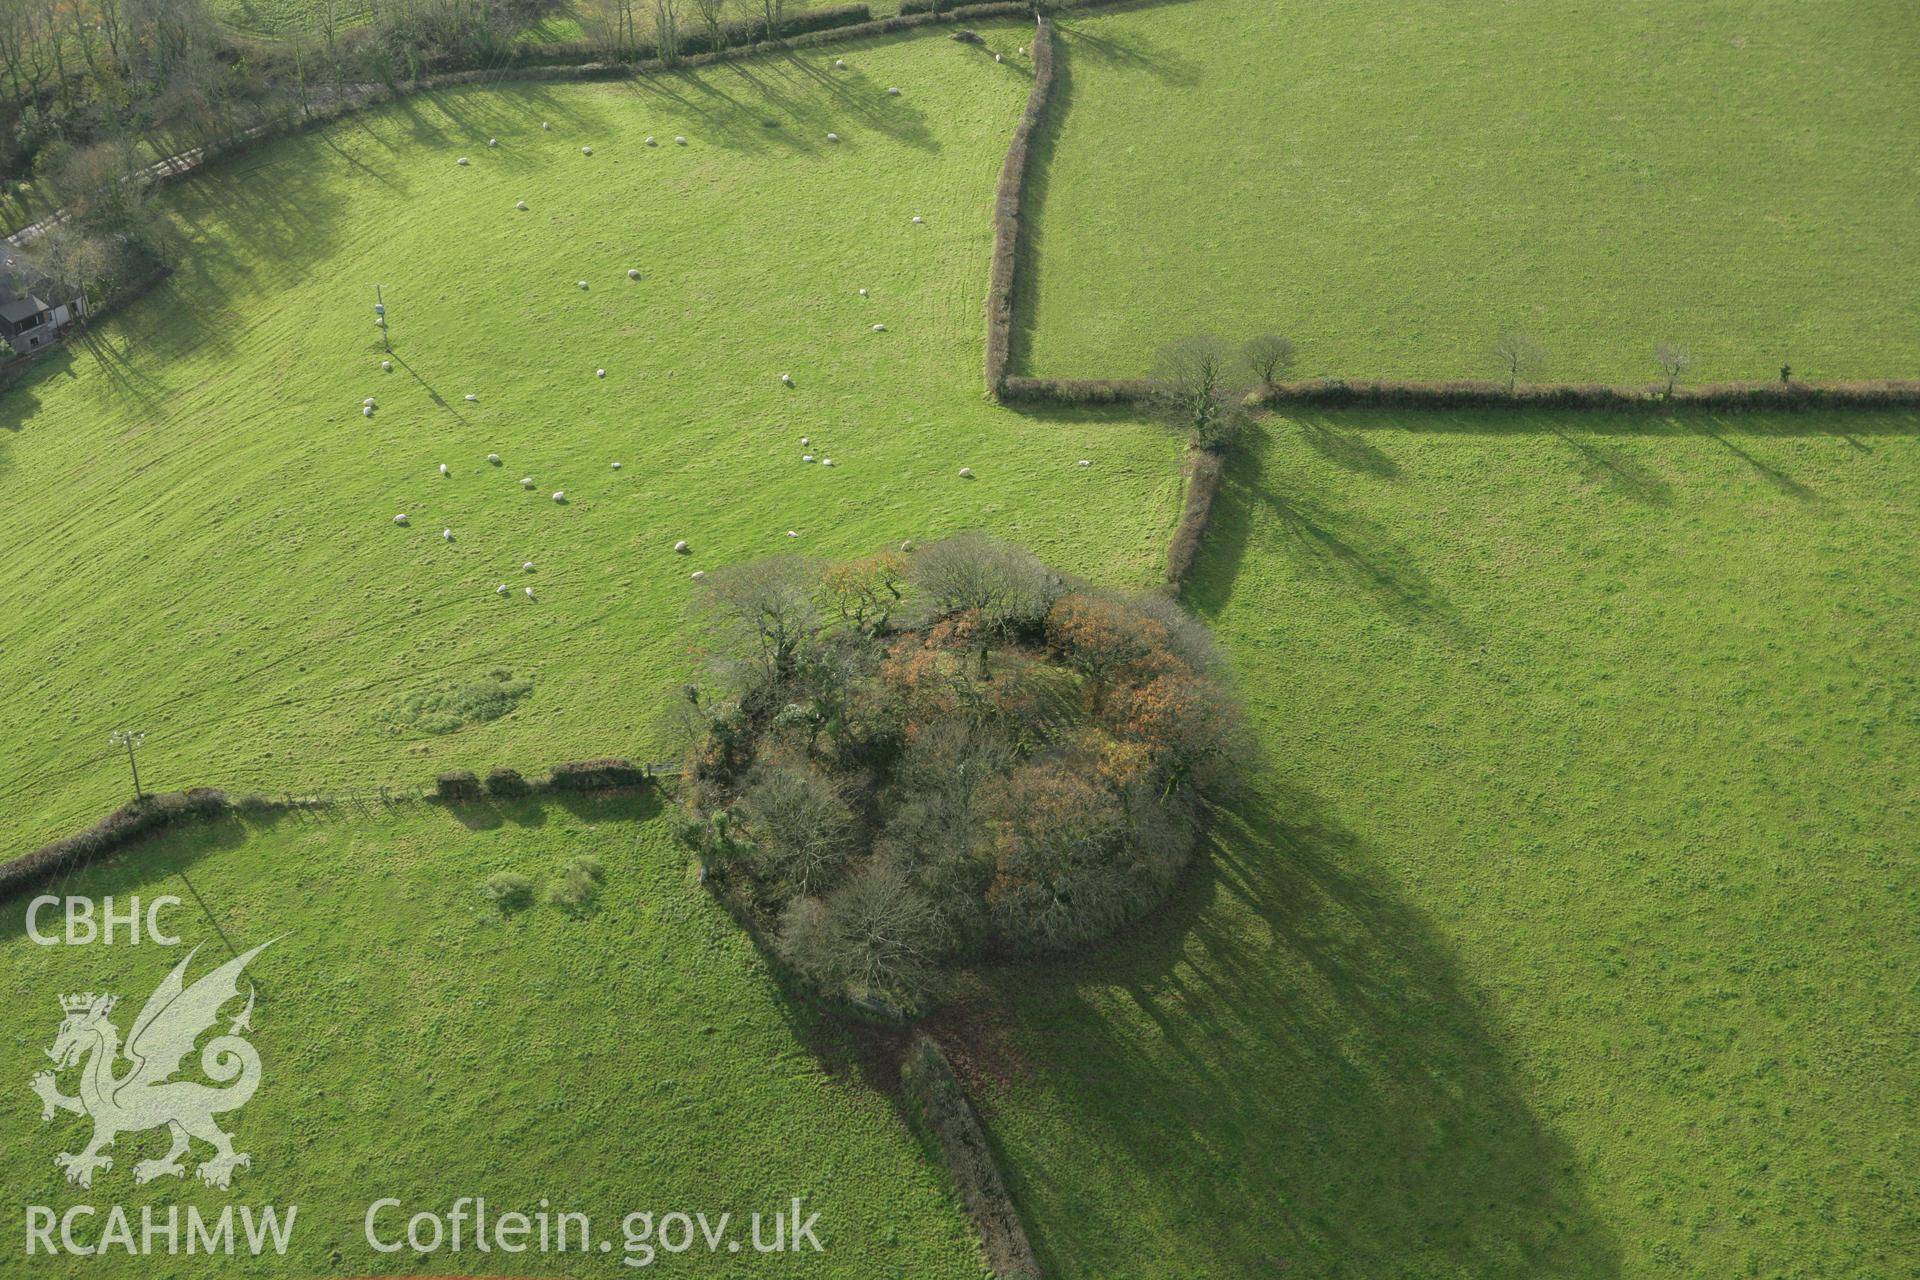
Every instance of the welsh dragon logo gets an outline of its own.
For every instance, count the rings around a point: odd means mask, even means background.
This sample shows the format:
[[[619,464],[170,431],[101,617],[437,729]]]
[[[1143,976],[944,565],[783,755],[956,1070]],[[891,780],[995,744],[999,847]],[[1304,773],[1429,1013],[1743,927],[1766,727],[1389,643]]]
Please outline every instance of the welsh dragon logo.
[[[35,1074],[30,1085],[42,1101],[42,1122],[53,1120],[57,1109],[93,1119],[93,1137],[81,1153],[62,1152],[54,1158],[69,1183],[90,1188],[95,1171],[111,1171],[114,1161],[103,1153],[120,1136],[165,1126],[171,1131],[171,1148],[163,1158],[138,1161],[133,1168],[136,1184],[186,1173],[182,1161],[194,1138],[213,1147],[216,1154],[198,1163],[197,1174],[206,1185],[228,1189],[235,1169],[251,1165],[249,1155],[234,1150],[233,1136],[220,1128],[213,1117],[239,1109],[251,1099],[261,1080],[260,1056],[242,1034],[250,1031],[255,995],[249,983],[246,1005],[221,1034],[208,1041],[199,1055],[201,1072],[224,1088],[173,1078],[202,1035],[217,1024],[221,1008],[239,997],[240,973],[271,941],[233,959],[187,986],[183,979],[194,952],[182,959],[153,992],[135,1019],[122,1050],[119,1028],[109,1019],[118,997],[91,993],[60,997],[64,1018],[52,1047],[46,1051],[56,1068]],[[80,1069],[77,1097],[59,1092],[58,1075],[78,1065]],[[116,1076],[122,1057],[131,1066]]]

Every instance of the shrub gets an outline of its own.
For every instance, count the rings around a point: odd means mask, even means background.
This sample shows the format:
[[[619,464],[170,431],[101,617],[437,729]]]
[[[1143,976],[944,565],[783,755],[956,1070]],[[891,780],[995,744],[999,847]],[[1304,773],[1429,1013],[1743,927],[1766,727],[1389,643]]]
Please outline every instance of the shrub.
[[[504,916],[531,906],[534,898],[534,884],[527,876],[509,872],[499,872],[488,878],[483,887],[483,891],[495,904]]]
[[[854,815],[831,781],[814,772],[791,767],[777,766],[758,770],[738,805],[745,836],[751,845],[755,873],[772,884],[781,897],[817,894],[835,879],[853,850]]]
[[[647,781],[645,773],[630,761],[622,758],[603,759],[569,762],[554,766],[549,783],[555,790],[570,791],[585,791],[637,786]]]
[[[503,767],[498,767],[489,771],[485,780],[485,788],[490,795],[498,797],[518,797],[530,794],[533,789],[530,783],[515,769]]]
[[[224,791],[213,788],[196,788],[181,792],[151,794],[116,809],[85,830],[53,842],[0,866],[0,898],[43,883],[55,876],[117,850],[145,834],[178,821],[217,816],[231,809]]]
[[[597,909],[597,901],[604,875],[600,864],[592,858],[582,856],[571,859],[549,887],[548,901],[575,919],[580,919],[590,915]]]
[[[476,774],[469,770],[455,770],[443,773],[437,778],[436,797],[443,801],[460,801],[479,798],[483,792]]]
[[[1224,477],[1224,460],[1221,453],[1193,448],[1188,454],[1188,480],[1181,517],[1169,545],[1165,582],[1176,588],[1182,584],[1196,559],[1209,523],[1214,502]]]

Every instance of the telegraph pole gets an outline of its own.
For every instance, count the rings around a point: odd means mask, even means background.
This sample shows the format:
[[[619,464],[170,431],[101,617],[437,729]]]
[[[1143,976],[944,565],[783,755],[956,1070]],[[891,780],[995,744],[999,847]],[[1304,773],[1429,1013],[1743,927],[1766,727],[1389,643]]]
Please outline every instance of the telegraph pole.
[[[143,743],[145,735],[143,731],[131,731],[123,729],[110,733],[110,744],[126,747],[136,797],[136,801],[144,799],[137,767],[136,749]]]

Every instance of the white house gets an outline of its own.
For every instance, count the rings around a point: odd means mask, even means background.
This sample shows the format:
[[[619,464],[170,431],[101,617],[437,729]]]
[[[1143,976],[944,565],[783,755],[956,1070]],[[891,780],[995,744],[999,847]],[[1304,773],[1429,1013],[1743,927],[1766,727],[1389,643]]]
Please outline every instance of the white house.
[[[18,354],[31,355],[52,345],[70,325],[86,314],[84,297],[57,284],[28,263],[15,252],[9,252],[0,262],[0,335]]]

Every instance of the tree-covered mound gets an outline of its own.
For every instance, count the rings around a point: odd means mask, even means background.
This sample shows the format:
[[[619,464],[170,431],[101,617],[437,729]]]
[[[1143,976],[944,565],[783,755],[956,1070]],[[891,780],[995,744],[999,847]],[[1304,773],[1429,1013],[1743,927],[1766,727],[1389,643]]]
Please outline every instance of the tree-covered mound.
[[[1022,549],[974,534],[840,564],[781,557],[707,575],[699,606],[706,624],[708,681],[688,688],[682,709],[689,735],[684,836],[700,853],[708,880],[753,922],[792,970],[830,994],[912,1005],[928,998],[943,968],[976,956],[1036,954],[1080,946],[1105,936],[1159,904],[1190,857],[1208,807],[1244,756],[1236,706],[1222,684],[1210,635],[1166,595],[1125,596],[1069,581]]]

